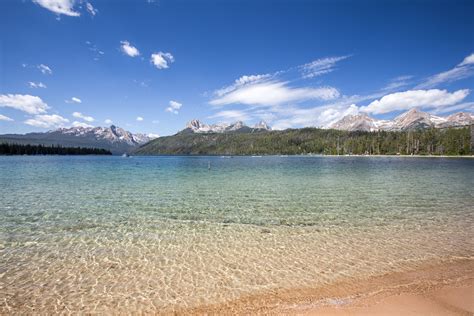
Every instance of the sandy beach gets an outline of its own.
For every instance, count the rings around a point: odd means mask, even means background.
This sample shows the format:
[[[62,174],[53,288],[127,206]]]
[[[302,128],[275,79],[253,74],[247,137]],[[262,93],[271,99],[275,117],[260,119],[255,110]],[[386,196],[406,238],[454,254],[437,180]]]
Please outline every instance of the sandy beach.
[[[406,272],[389,274],[364,280],[358,280],[335,284],[331,286],[320,288],[306,288],[274,291],[244,298],[224,304],[207,306],[186,310],[177,311],[178,314],[213,315],[231,314],[248,315],[252,314],[309,315],[474,315],[474,259],[460,259],[436,265],[426,264],[418,269]]]

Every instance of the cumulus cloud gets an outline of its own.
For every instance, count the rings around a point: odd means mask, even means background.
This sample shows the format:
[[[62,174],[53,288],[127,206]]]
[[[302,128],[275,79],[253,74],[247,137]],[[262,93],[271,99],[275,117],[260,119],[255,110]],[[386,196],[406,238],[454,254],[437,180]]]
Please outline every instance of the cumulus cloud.
[[[94,8],[92,4],[89,2],[87,2],[86,5],[86,9],[89,13],[90,14],[93,16],[95,16],[98,12],[98,10]]]
[[[143,117],[139,116],[136,118],[136,121],[142,121],[145,119]]]
[[[47,86],[41,82],[31,82],[30,80],[29,85],[32,88],[47,88]]]
[[[159,134],[149,133],[146,135],[150,138],[154,139],[155,138],[159,138],[160,137]]]
[[[51,75],[52,73],[52,71],[50,67],[46,65],[42,64],[38,65],[37,67],[43,74],[47,75]]]
[[[25,124],[37,127],[44,128],[60,127],[65,125],[65,124],[69,122],[69,120],[59,115],[53,114],[51,115],[36,115],[33,119],[29,119],[24,122]]]
[[[138,49],[132,45],[127,41],[121,41],[121,48],[122,52],[131,57],[135,57],[140,55],[140,53]]]
[[[299,102],[316,99],[325,100],[333,99],[339,97],[339,93],[337,89],[332,87],[322,87],[316,88],[308,87],[296,88],[288,86],[288,82],[274,81],[256,81],[256,82],[237,87],[229,92],[223,94],[210,101],[211,105],[219,106],[231,104],[240,104],[266,106],[270,106],[279,105],[291,102]]]
[[[314,127],[326,127],[338,120],[347,115],[354,115],[359,113],[359,108],[354,104],[347,105],[347,104],[342,103],[340,104],[329,104],[322,106],[306,108],[292,107],[285,109],[278,114],[278,119],[273,122],[272,128],[276,130],[298,127],[305,127],[309,126]]]
[[[335,67],[338,62],[350,57],[349,55],[346,56],[341,56],[329,57],[318,59],[306,64],[300,66],[300,68],[303,78],[311,78],[335,71]]]
[[[474,53],[464,58],[464,60],[453,68],[449,70],[439,73],[427,78],[427,79],[416,87],[418,89],[425,88],[429,88],[437,86],[441,84],[455,81],[470,77],[474,74]]]
[[[106,124],[111,124],[114,122],[110,119],[107,119],[103,122]]]
[[[84,122],[74,121],[72,124],[73,127],[76,127],[91,128],[95,126],[88,124]]]
[[[165,111],[168,112],[176,114],[178,114],[180,109],[182,106],[182,104],[176,101],[171,100],[170,102],[169,100],[169,107],[166,108]]]
[[[0,121],[15,121],[9,117],[8,117],[4,115],[0,114]]]
[[[82,100],[80,98],[76,97],[72,97],[72,98],[64,101],[67,103],[82,103]]]
[[[458,90],[452,93],[451,93],[446,90],[433,89],[429,90],[411,90],[389,94],[383,97],[379,100],[372,101],[368,106],[361,107],[360,110],[364,112],[376,114],[381,114],[399,110],[407,110],[415,107],[424,108],[440,108],[453,105],[458,103],[464,99],[469,94],[469,90],[467,89]]]
[[[159,69],[164,69],[169,68],[169,64],[173,63],[174,62],[174,58],[172,54],[170,53],[159,52],[157,53],[153,53],[151,56],[151,61],[154,66]]]
[[[0,97],[0,107],[7,107],[15,109],[31,114],[36,114],[45,113],[49,106],[39,97],[30,95],[10,94],[5,95],[1,94]]]
[[[74,10],[75,0],[33,0],[33,2],[59,15],[63,14],[64,15],[76,17],[80,16],[80,13]]]
[[[83,120],[89,122],[93,122],[95,119],[93,117],[85,115],[79,112],[73,112],[73,117],[82,119]]]

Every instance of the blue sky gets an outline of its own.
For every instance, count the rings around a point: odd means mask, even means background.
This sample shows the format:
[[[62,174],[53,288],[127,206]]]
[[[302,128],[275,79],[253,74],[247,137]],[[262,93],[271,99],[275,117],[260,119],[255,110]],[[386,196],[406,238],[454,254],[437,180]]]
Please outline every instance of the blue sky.
[[[70,0],[5,0],[0,2],[0,133],[20,133],[49,130],[62,126],[106,126],[112,123],[134,132],[170,135],[183,128],[186,122],[195,118],[211,123],[242,120],[251,125],[263,119],[276,129],[307,126],[325,126],[345,115],[363,112],[378,118],[391,118],[413,107],[439,115],[474,110],[474,34],[474,1],[260,1],[136,0],[132,1]]]

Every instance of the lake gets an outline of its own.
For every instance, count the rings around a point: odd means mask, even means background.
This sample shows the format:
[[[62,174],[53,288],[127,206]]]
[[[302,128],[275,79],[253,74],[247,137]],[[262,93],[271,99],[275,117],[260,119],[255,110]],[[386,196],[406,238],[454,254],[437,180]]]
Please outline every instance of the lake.
[[[427,263],[445,262],[458,258],[473,258],[474,251],[474,159],[464,158],[270,156],[258,157],[183,157],[13,156],[0,158],[0,312],[7,312],[144,312],[167,311],[229,301],[244,296],[280,289],[329,286],[338,282],[368,278],[391,272],[410,270]]]

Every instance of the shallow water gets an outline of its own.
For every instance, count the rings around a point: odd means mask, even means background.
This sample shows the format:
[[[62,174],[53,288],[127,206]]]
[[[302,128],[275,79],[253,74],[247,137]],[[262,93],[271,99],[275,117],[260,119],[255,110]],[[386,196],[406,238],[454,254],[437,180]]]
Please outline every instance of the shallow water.
[[[474,256],[474,160],[453,158],[343,157],[94,157],[0,157],[0,311],[50,312],[55,311],[105,312],[110,311],[163,311],[225,301],[249,294],[279,288],[329,285],[338,281],[357,279],[414,268],[424,263]]]

